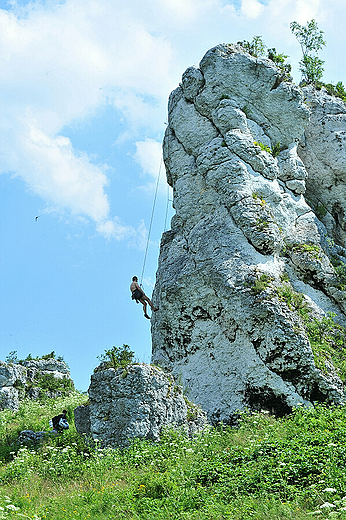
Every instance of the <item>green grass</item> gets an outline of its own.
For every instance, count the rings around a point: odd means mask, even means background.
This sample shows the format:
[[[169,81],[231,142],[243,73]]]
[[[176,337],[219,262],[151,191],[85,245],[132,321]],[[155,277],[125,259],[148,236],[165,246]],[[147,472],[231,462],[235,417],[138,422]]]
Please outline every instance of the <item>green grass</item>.
[[[39,448],[12,446],[11,453],[1,452],[2,464],[0,471],[0,508],[0,518],[63,519],[176,519],[293,520],[313,518],[315,514],[320,518],[346,518],[346,427],[346,408],[318,406],[310,409],[299,408],[286,418],[276,419],[267,413],[241,414],[238,427],[219,427],[189,440],[184,434],[171,430],[165,431],[159,444],[137,440],[126,450],[93,448],[84,445],[73,428],[55,438],[48,438]],[[26,402],[17,414],[7,410],[0,413],[0,435],[13,443],[25,419],[27,428],[40,429],[50,416],[64,405],[70,410],[86,397],[75,393],[68,403],[54,401],[53,405]],[[331,507],[320,507],[329,502]]]

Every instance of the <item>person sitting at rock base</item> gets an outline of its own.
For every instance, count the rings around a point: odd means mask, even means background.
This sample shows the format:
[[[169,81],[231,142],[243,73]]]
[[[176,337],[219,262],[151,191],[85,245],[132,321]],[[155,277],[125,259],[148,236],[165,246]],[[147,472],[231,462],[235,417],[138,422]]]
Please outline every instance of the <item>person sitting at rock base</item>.
[[[158,310],[158,308],[154,306],[150,299],[146,296],[143,290],[139,285],[138,283],[138,279],[135,275],[132,279],[132,284],[131,282],[130,288],[132,295],[132,299],[137,301],[135,302],[138,303],[138,302],[142,303],[143,307],[144,316],[148,319],[150,319],[150,318],[147,314],[146,309],[147,311],[147,303],[149,304],[153,312]]]
[[[63,410],[62,414],[60,414],[52,418],[50,422],[51,427],[53,428],[52,433],[56,434],[64,430],[69,428],[69,425],[66,418],[67,412],[67,410]]]

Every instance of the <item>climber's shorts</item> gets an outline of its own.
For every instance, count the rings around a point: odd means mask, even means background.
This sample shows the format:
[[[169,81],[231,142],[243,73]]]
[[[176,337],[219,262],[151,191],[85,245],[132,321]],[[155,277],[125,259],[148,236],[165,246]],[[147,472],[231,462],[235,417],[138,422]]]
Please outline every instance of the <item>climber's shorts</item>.
[[[137,290],[133,291],[132,295],[132,299],[137,301],[135,302],[138,303],[138,302],[144,295],[140,290],[136,289]]]

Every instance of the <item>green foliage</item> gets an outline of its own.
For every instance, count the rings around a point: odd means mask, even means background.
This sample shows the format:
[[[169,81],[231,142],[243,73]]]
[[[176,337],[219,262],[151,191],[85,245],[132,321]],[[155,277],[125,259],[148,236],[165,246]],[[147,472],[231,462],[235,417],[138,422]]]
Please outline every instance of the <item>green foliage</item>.
[[[183,397],[187,406],[187,419],[188,421],[192,421],[196,419],[200,410],[198,406],[192,402],[184,395],[183,396]]]
[[[267,204],[266,203],[263,197],[258,194],[258,192],[253,192],[252,194],[252,198],[258,202],[259,202],[262,207],[263,207]]]
[[[249,117],[251,112],[248,106],[246,105],[244,106],[243,106],[241,110],[245,113],[246,117]]]
[[[129,345],[123,344],[121,347],[113,346],[112,349],[105,350],[103,355],[98,357],[102,362],[106,362],[108,367],[117,369],[121,367],[125,368],[125,367],[133,362],[135,353],[131,351]]]
[[[306,303],[304,297],[304,295],[293,290],[292,286],[288,283],[283,283],[283,285],[276,288],[276,292],[278,296],[281,301],[285,301],[289,308],[295,311],[307,308],[306,307]]]
[[[272,154],[274,158],[278,156],[281,150],[281,148],[280,141],[278,141],[274,146],[271,151]]]
[[[318,245],[314,244],[298,243],[297,244],[293,244],[287,245],[286,243],[286,248],[288,251],[292,251],[298,253],[307,253],[313,258],[317,260],[321,260],[321,249]]]
[[[254,145],[260,147],[262,151],[267,151],[265,152],[270,153],[275,159],[280,152],[281,151],[280,142],[277,142],[272,149],[268,146],[260,142],[254,141]]]
[[[327,212],[327,208],[321,203],[317,203],[313,208],[317,218],[320,220],[321,220],[326,216]]]
[[[255,141],[254,144],[255,146],[259,146],[260,147],[262,151],[266,151],[266,152],[271,154],[272,152],[272,150],[266,145],[260,142]]]
[[[53,374],[43,374],[38,372],[35,376],[35,386],[39,387],[46,391],[51,392],[61,392],[62,395],[65,395],[73,389],[73,383],[71,379],[66,377],[60,378],[55,378]]]
[[[331,95],[341,98],[345,103],[346,101],[346,92],[342,82],[340,81],[335,85],[331,83],[325,84],[327,83],[319,82],[315,85],[317,89],[321,89],[323,87],[326,89],[328,94]]]
[[[6,363],[11,364],[18,364],[19,362],[18,356],[17,355],[17,351],[10,351],[8,355],[6,356],[5,361]]]
[[[260,217],[256,220],[255,224],[257,231],[263,232],[264,231],[269,227],[269,221],[262,217]]]
[[[256,277],[254,281],[250,284],[247,283],[246,285],[249,285],[251,290],[252,294],[257,295],[259,294],[269,287],[270,287],[271,283],[274,279],[274,278],[269,275],[265,273],[260,274],[262,275]]]
[[[17,355],[17,351],[12,351],[6,356],[5,361],[7,363],[18,364],[22,364],[26,361],[30,361],[32,360],[36,361],[43,360],[56,359],[57,361],[64,362],[68,368],[68,366],[66,362],[65,362],[63,357],[61,356],[56,356],[55,351],[52,351],[51,353],[40,356],[33,357],[29,352],[29,355],[24,359],[19,359]]]
[[[303,58],[300,62],[300,69],[302,73],[302,81],[306,84],[315,84],[320,81],[323,75],[323,66],[324,62],[318,58],[317,54],[326,44],[323,38],[323,31],[319,30],[316,22],[313,18],[305,27],[296,22],[291,22],[290,27],[292,32],[296,37],[301,46]]]
[[[292,68],[290,64],[286,63],[285,62],[286,58],[289,56],[282,53],[278,54],[277,53],[275,48],[270,48],[272,49],[268,49],[267,57],[276,64],[276,65],[279,69],[282,75],[282,80],[284,81],[288,81],[292,80],[292,78],[290,74]]]
[[[331,255],[330,259],[332,264],[334,268],[335,273],[337,276],[339,281],[338,286],[341,290],[346,290],[346,263],[342,261],[339,257],[335,255]]]
[[[58,437],[48,437],[44,443],[36,449],[21,447],[9,448],[13,452],[0,468],[0,506],[10,513],[8,518],[22,518],[59,520],[63,518],[103,520],[107,519],[164,520],[251,520],[305,520],[318,511],[318,518],[331,518],[330,511],[336,514],[336,518],[344,520],[346,503],[345,467],[346,447],[346,407],[317,406],[309,408],[298,407],[286,418],[276,419],[267,413],[240,413],[238,427],[219,426],[189,440],[181,431],[167,429],[162,434],[160,444],[137,439],[125,450],[90,448],[76,434],[73,423],[69,416],[70,430]],[[63,401],[49,409],[28,403],[29,408],[21,408],[18,412],[0,411],[0,443],[2,442],[5,423],[11,432],[8,440],[15,439],[14,431],[24,415],[26,425],[31,429],[43,429],[38,419],[55,415],[64,405]],[[76,396],[68,402],[71,409],[85,396]]]
[[[259,57],[264,55],[266,47],[263,41],[261,36],[254,36],[250,43],[248,40],[239,41],[236,43],[245,49],[248,53],[255,57]]]
[[[330,373],[330,365],[334,366],[343,382],[346,382],[346,332],[345,328],[335,322],[333,313],[328,313],[328,315],[319,320],[315,318],[310,318],[304,315],[304,319],[305,325],[309,339],[314,355],[316,366],[324,373]]]

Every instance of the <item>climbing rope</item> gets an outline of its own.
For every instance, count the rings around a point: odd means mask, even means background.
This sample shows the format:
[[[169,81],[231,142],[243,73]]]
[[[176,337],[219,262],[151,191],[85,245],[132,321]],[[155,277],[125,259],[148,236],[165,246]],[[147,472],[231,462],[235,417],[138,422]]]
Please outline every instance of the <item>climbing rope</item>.
[[[164,233],[167,229],[167,220],[168,214],[169,202],[173,202],[169,199],[169,186],[167,183],[167,196],[166,209],[165,214],[164,229]]]
[[[155,193],[153,203],[149,228],[148,233],[146,248],[144,258],[142,271],[140,281],[140,285],[143,285],[142,284],[145,268],[146,263],[149,244],[153,220],[158,190],[161,171],[162,165],[163,160],[161,155],[161,158],[159,170],[156,185]]]

